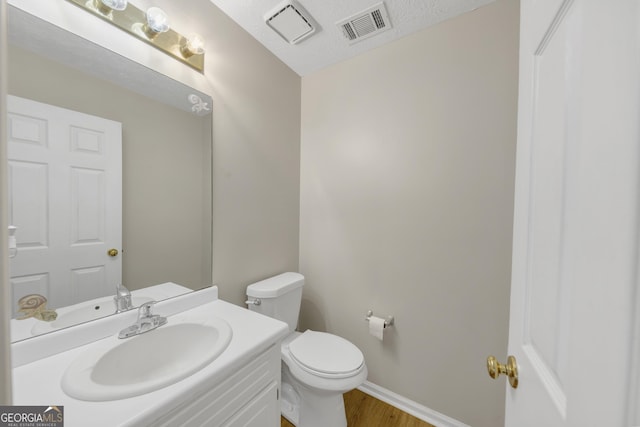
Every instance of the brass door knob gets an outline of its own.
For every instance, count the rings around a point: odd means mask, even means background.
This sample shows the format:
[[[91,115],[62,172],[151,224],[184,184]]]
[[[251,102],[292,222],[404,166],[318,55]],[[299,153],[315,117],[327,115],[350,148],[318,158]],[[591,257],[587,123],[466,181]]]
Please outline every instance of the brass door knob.
[[[114,248],[107,250],[107,254],[111,257],[116,257],[118,254],[119,253],[117,249]]]
[[[509,377],[509,382],[512,388],[517,388],[518,384],[518,372],[516,360],[514,356],[508,356],[507,363],[506,365],[498,362],[494,356],[489,356],[487,359],[487,367],[488,373],[491,378],[496,379],[501,375],[499,374],[504,374]]]

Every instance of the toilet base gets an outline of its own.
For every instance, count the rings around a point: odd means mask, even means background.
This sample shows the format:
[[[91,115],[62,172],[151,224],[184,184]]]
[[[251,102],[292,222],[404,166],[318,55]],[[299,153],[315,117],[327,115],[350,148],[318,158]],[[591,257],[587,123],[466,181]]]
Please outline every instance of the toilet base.
[[[291,385],[282,381],[282,391],[280,399],[281,414],[285,418],[292,424],[296,427],[298,425],[299,413],[299,403],[300,399],[299,395]]]
[[[340,392],[320,390],[306,386],[293,377],[285,363],[282,361],[282,380],[281,413],[287,420],[297,427],[347,427],[346,417],[343,396]]]

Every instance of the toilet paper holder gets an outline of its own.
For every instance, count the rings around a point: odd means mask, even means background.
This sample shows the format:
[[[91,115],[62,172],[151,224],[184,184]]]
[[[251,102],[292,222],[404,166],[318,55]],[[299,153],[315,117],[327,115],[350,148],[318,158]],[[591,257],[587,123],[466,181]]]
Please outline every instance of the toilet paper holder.
[[[388,327],[392,326],[394,323],[394,317],[392,316],[387,316],[385,319],[384,323],[384,327],[385,329]],[[373,311],[372,310],[368,310],[366,315],[365,320],[368,322],[373,315]]]

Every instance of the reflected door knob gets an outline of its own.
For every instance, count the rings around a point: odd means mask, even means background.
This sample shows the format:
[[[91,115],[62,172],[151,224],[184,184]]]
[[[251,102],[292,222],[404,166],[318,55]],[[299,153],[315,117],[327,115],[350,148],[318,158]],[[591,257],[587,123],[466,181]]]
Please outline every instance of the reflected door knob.
[[[509,378],[509,382],[512,388],[517,388],[518,384],[518,372],[516,360],[514,356],[508,356],[507,364],[500,364],[494,356],[489,356],[487,359],[487,367],[488,373],[491,378],[496,379],[502,374],[504,374]]]
[[[107,254],[111,257],[116,257],[118,254],[119,253],[117,249],[114,248],[107,250]]]

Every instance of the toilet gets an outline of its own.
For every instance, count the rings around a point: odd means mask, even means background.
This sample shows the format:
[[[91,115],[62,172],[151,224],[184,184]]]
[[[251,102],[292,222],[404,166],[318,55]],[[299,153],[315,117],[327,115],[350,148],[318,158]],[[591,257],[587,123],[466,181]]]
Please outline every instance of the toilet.
[[[346,427],[347,425],[342,394],[359,386],[366,380],[367,370],[362,352],[353,344],[344,338],[328,333],[309,330],[302,332],[296,331],[304,282],[304,278],[300,273],[287,272],[247,286],[248,305],[250,310],[284,321],[289,326],[289,335],[285,337],[281,345],[281,368],[282,372],[281,403],[281,412],[284,417],[297,427]]]

